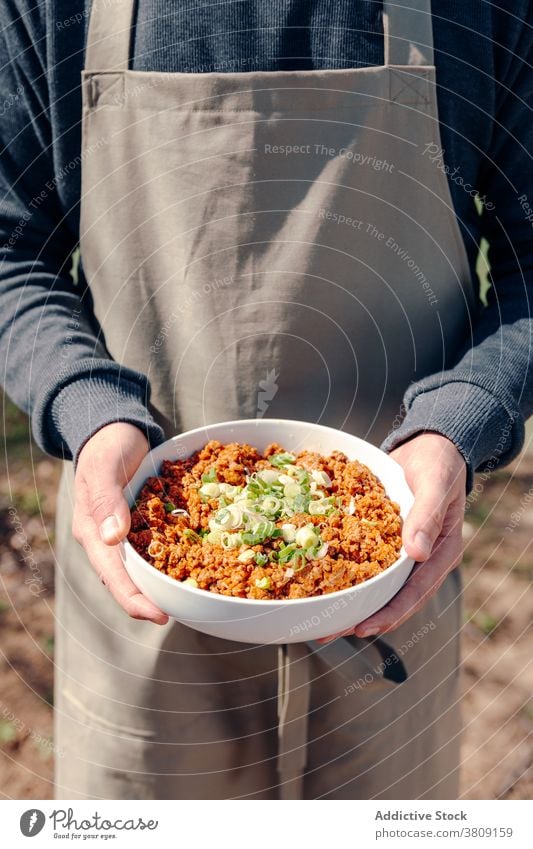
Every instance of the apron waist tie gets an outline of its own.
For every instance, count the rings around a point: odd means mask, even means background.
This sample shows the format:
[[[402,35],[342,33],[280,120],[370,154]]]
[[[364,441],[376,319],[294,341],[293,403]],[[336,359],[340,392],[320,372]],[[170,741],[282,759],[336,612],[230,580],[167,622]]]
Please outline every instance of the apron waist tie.
[[[384,684],[391,686],[403,683],[407,678],[407,672],[400,658],[386,642],[378,638],[363,639],[353,637],[338,639],[326,644],[310,641],[306,643],[286,644],[278,646],[278,743],[277,766],[280,800],[303,800],[303,776],[307,761],[308,731],[308,719],[311,683],[310,676],[311,655],[315,654],[326,666],[347,682],[352,682],[365,668],[375,677],[379,660],[383,669],[379,675]],[[371,656],[367,656],[370,648]]]
[[[306,645],[298,643],[278,646],[278,746],[277,765],[280,800],[303,799],[303,775],[307,758],[307,737],[310,696],[310,653]]]

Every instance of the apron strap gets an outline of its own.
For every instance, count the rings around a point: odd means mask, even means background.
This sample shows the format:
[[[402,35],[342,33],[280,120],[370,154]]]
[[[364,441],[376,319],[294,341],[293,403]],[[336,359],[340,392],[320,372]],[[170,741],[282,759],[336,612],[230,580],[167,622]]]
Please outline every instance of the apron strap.
[[[84,67],[86,71],[115,71],[128,70],[132,29],[134,21],[135,0],[92,0],[87,36]]]
[[[384,64],[405,66],[434,65],[433,44],[433,33],[431,9],[431,0],[383,0],[384,57]]]
[[[306,765],[307,755],[308,716],[310,700],[310,654],[306,644],[296,644],[278,646],[278,746],[277,769],[279,780],[279,798],[283,800],[301,800],[303,796],[303,773]]]
[[[365,668],[374,679],[378,674],[393,687],[404,682],[408,676],[402,661],[390,646],[379,638],[362,639],[351,637],[343,638],[324,644],[313,641],[278,646],[278,744],[277,769],[279,780],[279,798],[283,800],[303,800],[303,780],[307,759],[308,737],[308,721],[311,686],[311,658],[314,654],[332,671],[336,673],[345,683],[353,684]],[[371,661],[362,650],[368,645],[374,646],[376,657]],[[378,666],[382,666],[383,671],[378,673]]]
[[[381,679],[393,685],[403,683],[409,676],[403,663],[392,647],[381,638],[358,638],[353,636],[337,639],[322,645],[315,641],[308,641],[307,645],[324,664],[338,675],[348,684],[352,684],[360,678],[364,668],[373,680]],[[373,647],[373,653],[369,655],[368,651],[369,647]]]

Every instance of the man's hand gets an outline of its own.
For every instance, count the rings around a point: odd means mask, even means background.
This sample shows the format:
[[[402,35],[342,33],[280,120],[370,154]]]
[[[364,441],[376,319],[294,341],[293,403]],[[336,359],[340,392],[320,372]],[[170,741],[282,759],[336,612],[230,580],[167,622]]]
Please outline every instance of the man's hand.
[[[391,452],[391,456],[403,467],[407,481],[415,497],[414,505],[405,521],[403,529],[403,543],[408,555],[417,562],[407,582],[389,604],[351,630],[334,636],[345,636],[353,633],[361,638],[385,633],[399,626],[420,609],[430,596],[436,593],[450,571],[459,565],[462,555],[462,530],[466,493],[466,465],[463,458],[450,440],[436,433],[426,433],[412,438]],[[328,637],[325,642],[335,637]]]
[[[99,430],[84,446],[80,454],[75,475],[75,504],[72,530],[75,538],[85,549],[95,571],[121,607],[133,618],[149,620],[157,624],[165,624],[169,617],[138,591],[127,574],[116,546],[127,535],[130,525],[130,512],[121,490],[132,477],[149,448],[147,440],[139,428],[127,423],[113,423]]]

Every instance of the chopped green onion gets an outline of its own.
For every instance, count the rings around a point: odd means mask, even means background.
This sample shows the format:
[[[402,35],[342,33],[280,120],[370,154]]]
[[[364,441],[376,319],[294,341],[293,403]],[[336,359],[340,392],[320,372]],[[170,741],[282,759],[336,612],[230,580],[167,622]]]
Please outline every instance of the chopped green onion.
[[[326,515],[335,509],[332,498],[319,498],[309,503],[308,511],[310,515]]]
[[[186,528],[183,532],[183,537],[189,540],[196,542],[200,541],[201,539],[200,535],[192,529],[190,528]]]
[[[295,541],[296,535],[296,526],[291,523],[284,523],[281,528],[282,536],[283,540],[287,543],[291,543]]]
[[[300,484],[291,481],[291,482],[284,486],[284,494],[286,498],[294,498],[301,494],[302,492]]]
[[[243,542],[249,545],[259,544],[264,542],[267,538],[275,538],[281,535],[281,531],[277,528],[273,522],[269,521],[263,521],[253,526],[251,531],[247,531],[242,534]]]
[[[211,467],[208,471],[201,476],[201,480],[203,484],[208,483],[217,482],[217,473],[215,467]]]
[[[307,512],[311,500],[309,494],[301,493],[293,500],[292,507],[295,513],[300,513]]]
[[[232,518],[228,508],[224,508],[217,511],[214,518],[217,524],[223,524]]]
[[[265,577],[255,580],[255,585],[258,589],[267,590],[271,589],[271,580],[269,576],[263,576]]]
[[[332,486],[332,482],[328,475],[325,471],[313,470],[311,474],[312,479],[319,485],[328,488]]]
[[[309,524],[304,527],[299,528],[296,534],[295,541],[299,547],[305,549],[313,547],[319,542],[320,538],[312,524]]]
[[[238,562],[247,563],[255,559],[255,552],[253,549],[249,548],[239,554],[237,558]]]
[[[228,550],[229,549],[239,548],[243,543],[243,539],[241,533],[230,533],[225,531],[220,534],[220,543],[222,547]]]
[[[201,495],[206,497],[209,499],[218,497],[220,493],[220,488],[218,483],[213,482],[209,482],[202,485],[199,491]]]
[[[242,487],[232,485],[227,483],[220,483],[219,485],[220,491],[227,499],[234,500],[236,496],[240,494],[242,490]]]
[[[305,553],[303,549],[298,549],[295,553],[292,560],[294,572],[295,574],[303,570],[307,565]]]
[[[295,467],[295,469],[287,469],[289,475],[295,472],[295,476],[297,480],[300,484],[310,486],[310,481],[309,474],[305,468],[299,467]]]
[[[278,551],[278,560],[280,563],[284,563],[290,560],[293,556],[296,550],[296,544],[292,543],[285,546]]]
[[[242,505],[237,505],[233,504],[229,505],[227,509],[231,517],[232,523],[231,527],[236,528],[242,525],[243,521],[243,510]]]
[[[207,533],[205,538],[208,543],[215,544],[221,544],[221,537],[223,532],[219,530],[212,530]]]
[[[288,464],[293,464],[296,459],[295,455],[287,452],[281,452],[271,456],[268,461],[274,466],[278,468],[282,468]]]
[[[171,513],[174,509],[175,511],[176,507],[175,504],[169,501],[164,504],[164,508],[166,513]]]
[[[271,485],[276,483],[278,479],[279,473],[272,469],[265,469],[258,472],[258,478],[268,485],[272,486]]]
[[[282,507],[282,502],[279,498],[272,496],[267,496],[262,500],[261,505],[261,509],[267,513],[274,515],[280,511]]]
[[[260,566],[263,566],[267,564],[269,559],[268,555],[260,552],[256,552],[255,555],[255,563]]]

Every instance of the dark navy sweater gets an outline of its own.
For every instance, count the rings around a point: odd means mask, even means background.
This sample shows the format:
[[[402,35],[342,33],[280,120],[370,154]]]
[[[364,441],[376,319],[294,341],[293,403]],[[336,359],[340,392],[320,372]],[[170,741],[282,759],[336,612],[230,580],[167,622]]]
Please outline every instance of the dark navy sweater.
[[[69,268],[78,240],[80,187],[80,79],[90,0],[0,0],[0,358],[3,384],[16,403],[31,413],[35,438],[45,450],[58,456],[75,457],[89,436],[111,420],[131,421],[146,430],[153,444],[164,437],[145,409],[150,390],[145,377],[111,361],[101,341],[97,341],[88,297],[80,298],[84,281],[74,285]],[[474,339],[452,370],[432,376],[407,389],[403,422],[384,444],[387,450],[420,430],[435,430],[453,439],[472,469],[490,469],[514,456],[522,446],[524,419],[533,412],[533,386],[529,300],[533,279],[533,169],[531,165],[533,84],[533,4],[524,0],[513,1],[511,12],[485,0],[432,0],[440,123],[445,165],[473,276],[481,235],[489,241],[492,287],[475,329]],[[167,0],[139,0],[130,67],[142,71],[192,72],[363,67],[383,64],[382,4],[377,0],[238,0],[220,3]],[[486,201],[481,215],[472,198],[475,191]]]

